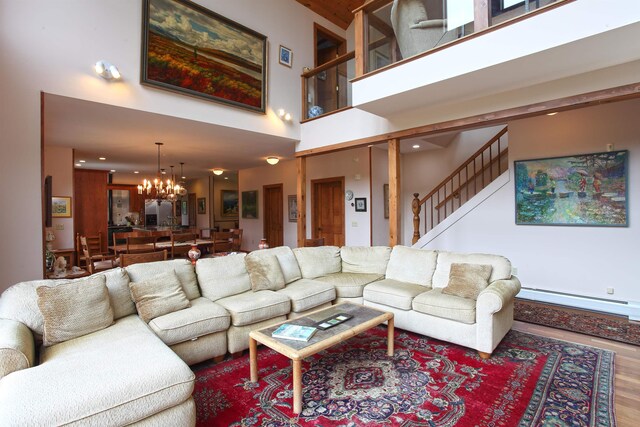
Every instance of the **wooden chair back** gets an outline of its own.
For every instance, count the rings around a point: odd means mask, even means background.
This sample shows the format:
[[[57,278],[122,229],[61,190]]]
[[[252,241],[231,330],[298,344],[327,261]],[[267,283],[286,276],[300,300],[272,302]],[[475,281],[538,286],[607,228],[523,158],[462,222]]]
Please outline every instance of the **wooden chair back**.
[[[153,252],[147,253],[124,253],[120,255],[120,266],[123,267],[134,264],[160,261],[167,260],[167,249],[162,251]]]
[[[153,236],[157,238],[157,241],[170,241],[171,239],[172,231],[170,230],[157,230],[149,232],[149,236]]]
[[[313,247],[324,246],[324,239],[322,236],[321,238],[305,239],[304,247]]]
[[[230,232],[232,233],[231,240],[231,251],[236,252],[242,251],[241,250],[243,231],[242,229],[237,228],[235,229],[231,229]]]
[[[214,232],[214,239],[213,252],[230,252],[232,247],[233,232],[228,231],[224,231],[220,232]]]
[[[126,238],[126,253],[130,254],[133,253],[147,253],[156,251],[156,245],[157,237],[148,235],[146,236],[130,236]]]
[[[77,258],[79,266],[87,265],[86,256],[84,252],[84,248],[82,244],[82,238],[84,237],[86,245],[90,250],[93,256],[100,255],[106,255],[102,249],[102,233],[98,233],[98,235],[94,236],[81,236],[80,233],[77,233],[76,238]]]
[[[191,249],[191,245],[186,243],[197,244],[197,233],[173,233],[171,236],[171,257],[175,259],[177,257],[182,257]]]
[[[96,241],[101,242],[101,238],[97,240],[95,236],[79,236],[80,243],[87,270],[88,270],[90,274],[110,269],[114,267],[114,257],[102,254],[98,251],[96,251]]]
[[[112,242],[113,246],[116,246],[120,244],[125,244],[126,242],[127,237],[134,237],[147,235],[147,232],[141,231],[133,231],[129,232],[116,232],[112,233]]]

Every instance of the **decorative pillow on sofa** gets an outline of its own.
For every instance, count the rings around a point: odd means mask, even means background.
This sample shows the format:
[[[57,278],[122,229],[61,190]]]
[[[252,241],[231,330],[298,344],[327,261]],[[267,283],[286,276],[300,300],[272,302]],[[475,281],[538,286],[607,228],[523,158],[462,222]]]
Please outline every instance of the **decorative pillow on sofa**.
[[[260,254],[260,257],[251,253],[245,257],[246,267],[250,278],[252,291],[267,290],[271,290],[276,291],[285,287],[285,282],[283,273],[276,255],[268,255]]]
[[[442,289],[442,293],[476,300],[481,291],[488,286],[492,270],[492,265],[459,263],[452,263],[449,276],[449,281],[446,287]]]
[[[139,316],[147,323],[157,317],[189,307],[190,304],[184,291],[180,281],[174,270],[172,270],[139,282],[131,282],[129,285],[132,297],[135,303]]]
[[[41,286],[36,289],[38,297],[38,305],[44,319],[43,345],[49,346],[89,334],[108,327],[114,323],[114,317],[110,302],[105,276],[101,274],[82,280],[73,281],[53,287]]]

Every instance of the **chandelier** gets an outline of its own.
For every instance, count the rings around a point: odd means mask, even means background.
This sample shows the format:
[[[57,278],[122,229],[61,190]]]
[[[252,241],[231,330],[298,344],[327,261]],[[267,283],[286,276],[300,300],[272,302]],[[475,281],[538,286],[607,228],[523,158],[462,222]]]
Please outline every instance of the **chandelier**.
[[[173,166],[171,166],[171,177],[165,181],[163,181],[162,176],[165,170],[160,168],[160,148],[164,144],[160,142],[156,142],[158,152],[157,169],[157,176],[153,181],[145,179],[142,184],[137,186],[138,192],[140,195],[145,194],[148,199],[156,200],[157,204],[160,205],[164,200],[173,203],[178,199],[178,196],[186,193],[186,189],[182,186],[175,183],[175,176],[173,176]]]

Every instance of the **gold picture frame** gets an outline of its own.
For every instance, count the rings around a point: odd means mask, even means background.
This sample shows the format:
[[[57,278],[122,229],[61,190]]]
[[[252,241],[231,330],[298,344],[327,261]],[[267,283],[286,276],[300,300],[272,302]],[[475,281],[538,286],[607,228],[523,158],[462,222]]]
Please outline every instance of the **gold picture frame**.
[[[52,218],[72,218],[72,197],[65,197],[54,196],[52,199]]]

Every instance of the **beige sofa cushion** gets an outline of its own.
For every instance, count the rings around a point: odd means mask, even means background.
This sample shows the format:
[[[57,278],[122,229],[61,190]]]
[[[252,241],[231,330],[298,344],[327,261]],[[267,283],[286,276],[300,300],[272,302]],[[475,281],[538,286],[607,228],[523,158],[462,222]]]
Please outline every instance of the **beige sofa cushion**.
[[[498,280],[509,279],[511,276],[511,264],[509,260],[503,256],[487,254],[471,254],[448,252],[440,252],[439,250],[438,255],[436,270],[433,277],[432,284],[433,288],[444,288],[449,283],[449,275],[452,263],[482,264],[491,265],[492,269],[491,275],[489,279],[489,283]]]
[[[203,296],[213,301],[233,295],[240,294],[252,289],[248,273],[246,269],[245,258],[246,254],[240,253],[226,256],[200,259],[196,264],[196,268],[197,278],[201,288]]]
[[[288,247],[283,247],[288,250],[276,255],[282,271],[286,285],[302,278],[302,274],[296,258],[292,250]]]
[[[336,273],[320,277],[313,280],[332,284],[336,289],[336,296],[339,298],[347,298],[362,297],[365,285],[385,277],[381,274],[347,273]]]
[[[373,273],[381,275],[385,274],[391,252],[391,248],[385,246],[363,247],[355,247],[343,246],[340,250],[342,268],[342,272],[347,273]]]
[[[216,332],[222,331],[226,331],[230,324],[230,317],[228,312],[221,306],[208,300],[207,298],[201,297],[190,301],[191,306],[187,308],[160,316],[155,318],[149,322],[149,326],[165,344],[170,345],[186,341]]]
[[[97,275],[81,280],[66,283],[59,286],[41,286],[36,289],[39,307],[44,319],[44,325],[43,344],[47,346],[73,339],[105,328],[113,324],[113,312],[111,308],[109,296],[104,275]]]
[[[272,291],[264,290],[255,292],[251,291],[235,295],[217,300],[216,303],[224,307],[231,314],[231,324],[234,326],[242,326],[270,319],[288,314],[291,310],[291,303],[289,298],[285,295]]]
[[[437,252],[432,250],[420,249],[397,245],[392,250],[385,274],[385,278],[403,282],[412,283],[430,287],[433,275],[436,268]]]
[[[451,266],[449,281],[446,287],[441,289],[443,294],[452,295],[476,300],[481,291],[489,285],[488,280],[491,274],[492,269],[492,265],[480,264],[452,263]]]
[[[115,320],[136,313],[136,309],[129,290],[129,276],[126,270],[122,268],[114,268],[103,273],[106,279],[106,285],[108,289],[112,309]]]
[[[332,301],[336,298],[336,291],[333,285],[309,279],[301,279],[287,285],[284,289],[277,291],[280,294],[286,295],[291,301],[291,311],[299,313]]]
[[[179,279],[174,271],[170,271],[151,277],[139,282],[132,282],[129,284],[132,297],[135,303],[139,315],[144,321],[148,323],[154,318],[189,307],[189,303]]]
[[[342,267],[340,253],[340,249],[336,246],[322,246],[318,247],[310,247],[294,248],[293,251],[296,258],[302,274],[302,278],[312,279],[329,274],[340,272]]]
[[[441,289],[434,289],[416,296],[413,300],[412,307],[415,311],[468,324],[474,324],[476,321],[476,301],[466,298],[450,295],[443,294]]]
[[[412,283],[402,282],[395,280],[386,278],[369,284],[364,288],[363,294],[364,300],[404,310],[411,310],[413,298],[425,292],[425,286]]]
[[[279,263],[276,255],[268,250],[255,251],[246,256],[245,261],[251,284],[252,291],[269,290],[278,290],[284,288],[285,284],[285,280]]]
[[[128,316],[119,320],[111,327],[59,344],[45,348],[41,355],[41,365],[15,372],[0,381],[0,394],[3,398],[3,403],[0,407],[0,424],[20,426],[86,425],[97,426],[129,425],[188,400],[192,394],[195,376],[186,364],[158,338],[138,316]]]
[[[200,292],[198,286],[197,278],[194,267],[189,260],[183,259],[172,260],[146,263],[133,264],[125,268],[130,277],[130,281],[135,282],[139,282],[158,275],[162,273],[166,273],[170,271],[175,271],[183,288],[183,290],[189,300],[200,297]]]

